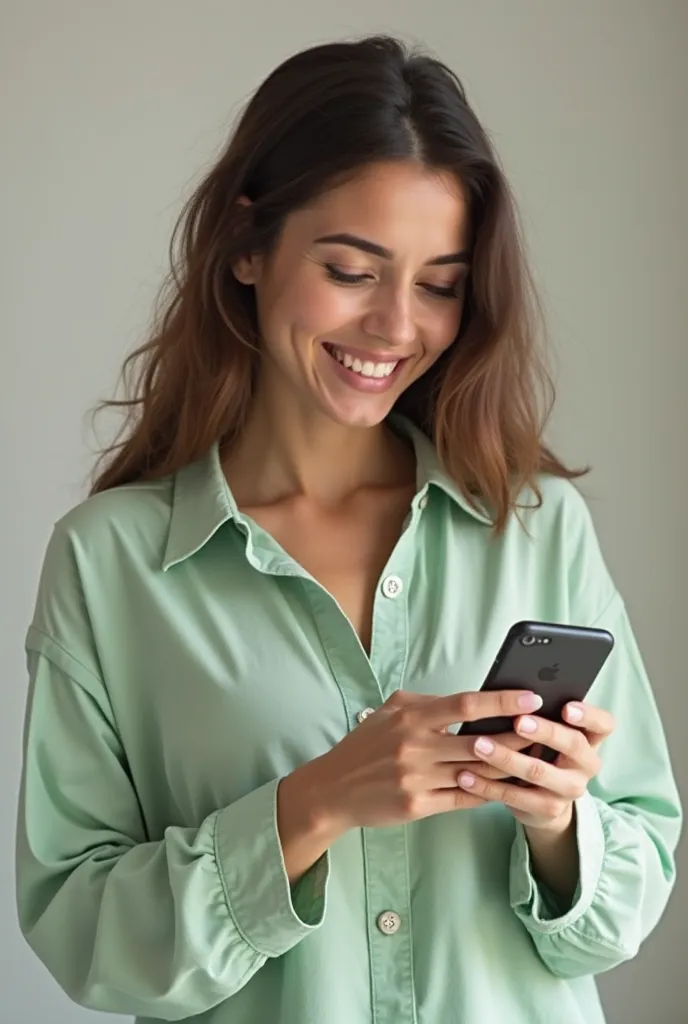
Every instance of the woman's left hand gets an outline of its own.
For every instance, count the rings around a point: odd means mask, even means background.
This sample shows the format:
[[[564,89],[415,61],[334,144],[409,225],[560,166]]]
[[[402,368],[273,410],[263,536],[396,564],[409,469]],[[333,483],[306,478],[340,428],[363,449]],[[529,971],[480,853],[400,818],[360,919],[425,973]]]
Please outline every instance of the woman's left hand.
[[[463,772],[457,778],[460,787],[486,800],[504,803],[519,821],[530,830],[535,829],[557,832],[563,832],[571,825],[573,802],[584,794],[590,780],[598,774],[602,763],[596,750],[612,732],[615,724],[612,715],[605,710],[581,703],[570,703],[565,706],[562,716],[568,724],[555,723],[533,715],[521,716],[515,720],[515,730],[519,735],[560,752],[554,764],[511,749],[500,743],[497,737],[479,736],[474,745],[476,759],[531,785],[523,787],[509,782],[483,778],[478,774]]]

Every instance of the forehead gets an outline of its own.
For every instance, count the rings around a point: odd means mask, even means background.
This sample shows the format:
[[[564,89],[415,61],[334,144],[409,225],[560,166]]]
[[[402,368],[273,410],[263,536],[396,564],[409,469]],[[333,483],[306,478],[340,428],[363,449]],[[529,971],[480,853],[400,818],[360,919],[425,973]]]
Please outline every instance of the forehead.
[[[412,161],[371,165],[345,182],[330,189],[292,216],[293,226],[304,241],[322,234],[345,231],[365,237],[390,249],[401,257],[416,255],[423,259],[464,248],[469,235],[468,206],[464,189],[457,177],[450,172],[426,168]]]

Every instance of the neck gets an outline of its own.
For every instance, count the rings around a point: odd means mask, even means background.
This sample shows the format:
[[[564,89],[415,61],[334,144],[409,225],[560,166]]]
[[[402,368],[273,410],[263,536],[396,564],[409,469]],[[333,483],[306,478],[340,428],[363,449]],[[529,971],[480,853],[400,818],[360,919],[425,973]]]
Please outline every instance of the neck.
[[[334,506],[364,487],[392,487],[412,484],[415,476],[415,461],[409,446],[384,424],[359,428],[339,424],[317,411],[286,408],[287,403],[259,391],[255,397],[250,416],[239,442],[224,460],[224,469],[239,507],[260,506],[295,497],[303,497],[323,506]]]

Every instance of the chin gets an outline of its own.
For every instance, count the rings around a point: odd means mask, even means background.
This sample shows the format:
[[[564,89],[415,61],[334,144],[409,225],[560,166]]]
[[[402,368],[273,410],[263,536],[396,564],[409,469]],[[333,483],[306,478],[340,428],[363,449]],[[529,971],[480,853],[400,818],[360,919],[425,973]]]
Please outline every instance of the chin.
[[[382,403],[378,401],[370,401],[366,402],[358,402],[350,408],[345,408],[341,405],[328,404],[322,409],[328,418],[343,427],[358,428],[374,428],[384,422],[394,406],[394,401],[386,401]]]

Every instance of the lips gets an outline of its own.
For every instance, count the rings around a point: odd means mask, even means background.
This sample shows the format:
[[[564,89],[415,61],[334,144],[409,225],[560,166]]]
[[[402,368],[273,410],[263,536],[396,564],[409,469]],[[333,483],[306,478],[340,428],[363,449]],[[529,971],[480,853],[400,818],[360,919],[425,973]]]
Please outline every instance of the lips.
[[[352,373],[367,379],[373,379],[378,380],[387,378],[391,376],[403,360],[396,358],[382,359],[378,356],[371,353],[346,348],[327,342],[323,345],[329,355],[341,365]]]
[[[401,371],[409,357],[389,359],[389,354],[385,353],[387,359],[381,359],[380,354],[342,347],[330,342],[323,342],[321,347],[327,363],[335,377],[353,391],[370,394],[381,394],[394,387]]]

